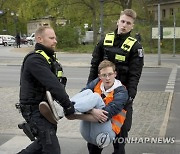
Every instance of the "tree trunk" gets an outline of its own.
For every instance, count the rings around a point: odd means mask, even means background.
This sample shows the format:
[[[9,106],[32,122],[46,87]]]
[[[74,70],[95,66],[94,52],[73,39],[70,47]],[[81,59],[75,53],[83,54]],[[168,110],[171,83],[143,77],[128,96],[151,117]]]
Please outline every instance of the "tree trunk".
[[[97,27],[96,14],[96,10],[92,10],[93,16],[93,22],[92,20],[93,26],[92,24],[93,28],[93,44],[96,44],[97,42]]]
[[[121,5],[124,11],[124,9],[131,9],[132,5],[132,0],[120,0]]]

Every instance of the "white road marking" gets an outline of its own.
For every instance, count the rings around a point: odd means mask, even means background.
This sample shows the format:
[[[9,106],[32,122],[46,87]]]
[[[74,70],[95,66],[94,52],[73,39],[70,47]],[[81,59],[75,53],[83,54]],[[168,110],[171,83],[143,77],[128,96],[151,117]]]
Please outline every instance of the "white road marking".
[[[165,137],[167,126],[170,113],[170,110],[173,96],[174,92],[174,88],[176,79],[177,71],[177,65],[173,67],[171,73],[169,77],[168,82],[166,86],[165,92],[169,92],[170,93],[167,106],[166,109],[166,110],[163,122],[160,129],[159,136],[161,137]]]

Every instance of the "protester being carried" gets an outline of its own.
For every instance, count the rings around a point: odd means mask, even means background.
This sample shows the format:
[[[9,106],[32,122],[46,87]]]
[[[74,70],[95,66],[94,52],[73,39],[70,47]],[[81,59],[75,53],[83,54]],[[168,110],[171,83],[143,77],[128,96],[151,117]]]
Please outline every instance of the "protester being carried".
[[[66,117],[71,120],[76,119],[82,120],[80,127],[80,131],[84,139],[88,142],[103,148],[110,144],[115,138],[116,134],[120,133],[122,124],[123,125],[126,115],[126,111],[123,109],[128,99],[128,93],[125,86],[123,86],[119,80],[115,79],[116,75],[115,66],[111,61],[105,60],[100,63],[98,70],[98,77],[87,85],[82,91],[71,98],[71,101],[75,103],[74,106],[76,112],[72,115]]]

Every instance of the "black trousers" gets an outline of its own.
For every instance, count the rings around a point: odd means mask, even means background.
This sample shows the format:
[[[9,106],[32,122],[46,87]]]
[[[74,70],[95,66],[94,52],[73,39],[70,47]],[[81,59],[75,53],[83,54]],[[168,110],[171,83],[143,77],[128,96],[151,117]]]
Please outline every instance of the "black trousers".
[[[30,112],[26,111],[22,112],[22,114],[25,119],[29,124],[33,130],[36,130],[36,137],[37,139],[24,149],[20,152],[17,154],[61,154],[61,152],[59,142],[57,136],[56,137],[57,126],[47,121],[40,113],[38,109],[37,110]]]
[[[116,135],[116,137],[113,143],[114,151],[112,154],[125,154],[125,142],[122,142],[126,140],[124,139],[128,137],[128,133],[131,128],[132,122],[132,115],[133,111],[132,104],[130,104],[125,108],[127,112],[125,121],[121,129],[121,130],[120,134]],[[89,154],[101,154],[101,153],[103,149],[101,149],[97,146],[90,143],[87,143],[87,147],[88,147]]]

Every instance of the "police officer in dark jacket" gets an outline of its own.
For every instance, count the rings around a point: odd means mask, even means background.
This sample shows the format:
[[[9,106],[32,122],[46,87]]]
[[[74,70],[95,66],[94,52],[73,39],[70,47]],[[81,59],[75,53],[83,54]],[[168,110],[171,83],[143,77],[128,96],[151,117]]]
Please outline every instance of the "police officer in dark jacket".
[[[134,20],[136,19],[136,12],[131,9],[127,9],[121,12],[120,17],[117,23],[117,28],[115,32],[106,34],[105,38],[99,42],[96,46],[92,55],[91,65],[90,72],[88,80],[88,83],[93,80],[98,76],[98,65],[102,60],[107,59],[115,63],[117,71],[117,77],[126,87],[128,91],[129,97],[128,103],[125,107],[126,112],[127,111],[125,123],[122,127],[120,134],[116,134],[116,139],[113,144],[114,148],[113,154],[125,154],[125,142],[122,143],[122,139],[128,137],[128,131],[130,130],[132,122],[132,104],[137,92],[137,88],[141,74],[144,62],[143,61],[143,49],[140,43],[134,38],[130,37],[130,33],[133,28],[134,24]],[[88,146],[89,154],[101,154],[102,151],[103,150],[92,144],[88,143],[87,146]],[[120,138],[120,142],[118,142],[118,138]]]
[[[42,116],[39,110],[39,103],[47,100],[46,95],[46,90],[50,91],[54,99],[58,101],[63,108],[66,116],[74,113],[74,108],[66,92],[63,84],[60,80],[62,76],[62,69],[61,65],[57,61],[54,51],[56,44],[57,44],[56,37],[54,30],[50,27],[40,27],[35,34],[36,43],[35,47],[35,51],[28,54],[24,59],[23,64],[21,69],[20,88],[20,108],[23,116],[26,121],[29,125],[33,135],[35,136],[36,140],[25,149],[18,153],[25,154],[60,154],[61,152],[60,147],[57,136],[56,137],[57,124],[50,123],[46,118]]]

